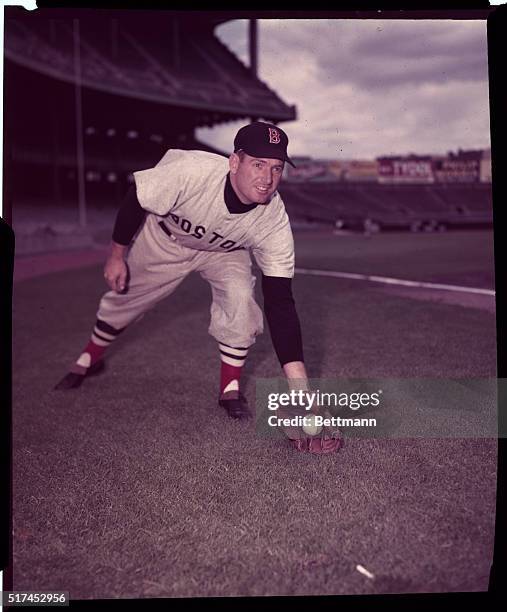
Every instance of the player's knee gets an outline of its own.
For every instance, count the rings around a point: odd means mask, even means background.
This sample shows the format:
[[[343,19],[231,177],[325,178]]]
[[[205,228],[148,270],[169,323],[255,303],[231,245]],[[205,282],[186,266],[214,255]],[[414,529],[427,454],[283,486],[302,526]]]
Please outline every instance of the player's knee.
[[[225,290],[225,300],[236,304],[241,303],[248,303],[254,299],[253,287],[244,283],[230,283]]]

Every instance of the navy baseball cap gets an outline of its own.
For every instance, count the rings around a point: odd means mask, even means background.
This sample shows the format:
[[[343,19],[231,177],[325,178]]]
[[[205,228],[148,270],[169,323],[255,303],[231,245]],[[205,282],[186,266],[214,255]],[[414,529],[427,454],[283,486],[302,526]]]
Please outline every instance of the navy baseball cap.
[[[287,155],[288,138],[284,131],[275,125],[257,121],[240,128],[234,140],[234,152],[242,150],[252,157],[265,158],[272,158],[286,161],[295,168],[296,166]]]

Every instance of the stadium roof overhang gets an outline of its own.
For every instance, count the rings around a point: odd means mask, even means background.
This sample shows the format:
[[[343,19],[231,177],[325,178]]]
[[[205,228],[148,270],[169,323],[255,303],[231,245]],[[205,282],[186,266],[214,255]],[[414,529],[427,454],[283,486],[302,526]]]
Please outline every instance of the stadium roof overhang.
[[[247,94],[241,97],[233,98],[225,92],[221,94],[212,94],[203,89],[197,92],[194,90],[186,91],[184,86],[172,95],[168,92],[152,92],[146,91],[140,92],[124,85],[116,85],[112,83],[102,83],[88,79],[82,78],[81,82],[82,86],[98,91],[134,100],[141,100],[178,108],[182,108],[199,111],[195,117],[204,116],[198,125],[211,126],[218,123],[235,120],[247,117],[254,118],[263,118],[275,122],[295,120],[296,116],[296,106],[280,105],[277,100],[268,98],[262,101],[252,101]],[[37,63],[10,53],[6,48],[5,57],[25,67],[47,75],[56,79],[72,83],[72,79],[66,78],[58,71],[53,69],[49,66],[42,67]]]
[[[141,11],[127,11],[128,16],[122,15],[120,26],[116,25],[116,43],[104,40],[110,31],[104,25],[104,16],[110,12],[100,13],[102,36],[96,32],[93,15],[84,13],[79,32],[80,70],[80,84],[84,87],[114,95],[198,111],[197,115],[207,117],[202,126],[246,117],[267,119],[276,122],[296,119],[296,108],[282,101],[279,96],[253,74],[213,33],[214,27],[228,20],[227,17],[199,15],[199,19],[191,19],[186,12],[178,23],[184,43],[175,47],[174,40],[169,40],[174,14],[167,11],[169,21],[158,27],[158,46],[153,42],[150,28],[146,29],[150,14],[143,16],[144,27],[130,27],[133,15],[139,19]],[[10,61],[63,82],[75,83],[77,71],[74,53],[76,46],[76,32],[73,28],[74,11],[58,11],[59,20],[47,14],[33,18],[30,14],[15,12],[5,21],[5,55]],[[123,53],[112,59],[103,49],[119,44]]]

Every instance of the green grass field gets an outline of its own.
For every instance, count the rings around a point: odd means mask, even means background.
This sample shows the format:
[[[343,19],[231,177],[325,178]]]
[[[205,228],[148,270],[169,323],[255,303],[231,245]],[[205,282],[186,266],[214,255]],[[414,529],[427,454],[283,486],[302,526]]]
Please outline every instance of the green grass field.
[[[334,235],[329,233],[319,235],[301,232],[296,235],[296,264],[301,266],[366,274],[377,274],[399,278],[489,288],[494,288],[493,232],[489,231],[454,231],[446,233],[386,233],[374,234],[368,237],[357,234]]]
[[[259,437],[251,425],[232,422],[216,406],[219,365],[215,341],[206,333],[209,317],[210,288],[198,277],[188,277],[179,290],[126,332],[111,350],[106,372],[72,392],[51,391],[87,341],[104,286],[99,265],[26,280],[15,285],[13,309],[14,590],[69,590],[72,599],[112,598],[399,593],[486,590],[492,556],[496,474],[496,439],[348,439],[339,454],[319,458],[295,453],[284,441]],[[489,310],[427,299],[410,300],[367,282],[296,275],[294,293],[302,325],[308,371],[312,378],[369,377],[496,377],[495,316]],[[375,274],[493,288],[492,234],[485,231],[430,235],[331,236],[300,233],[296,236],[298,266]],[[251,351],[245,370],[245,389],[251,405],[255,406],[255,380],[280,375],[267,331]],[[363,565],[375,578],[362,575],[356,566]]]

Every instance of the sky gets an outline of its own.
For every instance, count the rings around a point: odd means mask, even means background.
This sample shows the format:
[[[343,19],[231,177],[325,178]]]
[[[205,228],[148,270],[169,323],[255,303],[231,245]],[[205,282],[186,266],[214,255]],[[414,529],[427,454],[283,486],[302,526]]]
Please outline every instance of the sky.
[[[319,159],[372,159],[381,155],[431,154],[444,156],[449,150],[490,148],[486,21],[439,20],[294,20],[258,20],[259,77],[287,103],[297,105],[297,121],[279,123],[289,136],[289,155],[303,155]],[[219,26],[214,33],[248,66],[248,20],[235,20]],[[241,121],[197,130],[198,138],[224,151],[230,150],[235,133],[245,122]]]

